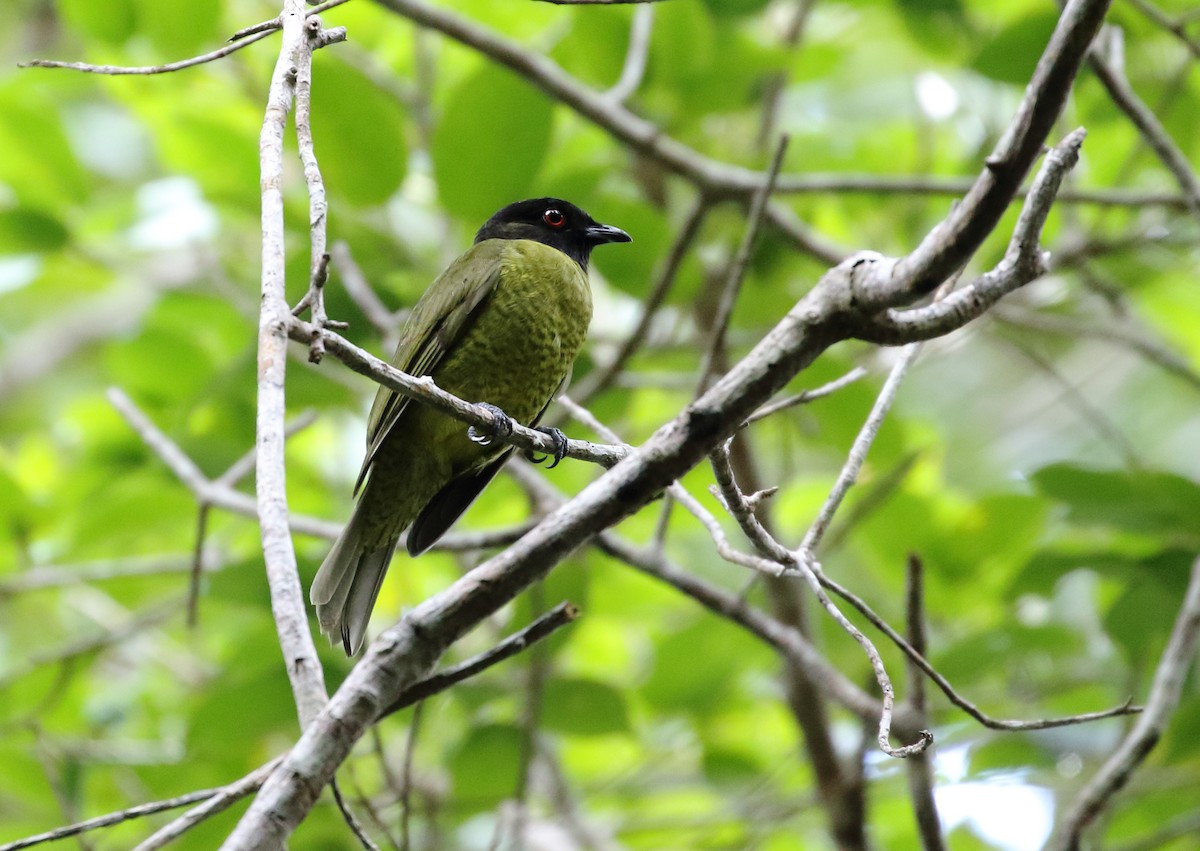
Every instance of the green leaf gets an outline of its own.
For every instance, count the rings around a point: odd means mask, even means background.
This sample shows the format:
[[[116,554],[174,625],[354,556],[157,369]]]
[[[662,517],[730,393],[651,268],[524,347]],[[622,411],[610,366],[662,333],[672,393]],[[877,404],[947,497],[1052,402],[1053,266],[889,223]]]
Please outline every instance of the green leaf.
[[[971,775],[979,775],[988,772],[1018,770],[1028,766],[1053,767],[1054,757],[1032,737],[1019,734],[1007,734],[990,738],[980,746],[971,749],[969,762]]]
[[[575,18],[573,29],[555,45],[550,55],[567,71],[585,82],[602,89],[613,85],[620,77],[624,62],[624,55],[630,34],[630,10],[613,6],[609,8],[599,7]]]
[[[114,380],[136,398],[160,400],[169,399],[181,400],[192,397],[211,376],[211,363],[205,351],[199,346],[187,339],[150,329],[135,340],[113,346],[104,353],[105,362]]]
[[[561,732],[585,735],[597,735],[624,732],[631,728],[624,696],[621,692],[606,683],[585,679],[553,679],[545,685],[542,719],[547,727]]]
[[[36,515],[36,506],[18,480],[11,475],[4,467],[0,466],[0,529],[2,533],[3,542],[0,546],[0,564],[5,563],[9,547],[13,547],[11,563],[17,563],[16,550],[17,541],[25,537],[24,533],[31,525]]]
[[[731,783],[735,784],[752,783],[762,776],[763,765],[749,754],[720,747],[706,747],[703,756],[703,768],[705,776],[713,783]]]
[[[656,18],[652,36],[648,67],[651,80],[677,85],[709,69],[712,64],[716,36],[714,18],[698,3],[663,3],[656,6],[655,13]],[[687,95],[678,90],[677,95]]]
[[[473,728],[449,759],[449,769],[453,779],[456,803],[473,810],[490,808],[503,799],[512,795],[516,791],[521,761],[521,732],[516,726],[503,724],[491,724]]]
[[[1042,14],[1031,14],[1020,18],[984,42],[983,46],[972,62],[972,67],[979,72],[998,81],[1020,85],[1028,81],[1057,23],[1058,16],[1048,11]]]
[[[1186,588],[1195,553],[1174,550],[1148,560],[1129,575],[1127,583],[1119,598],[1110,607],[1104,617],[1104,625],[1109,634],[1123,647],[1134,666],[1150,666],[1164,643],[1177,616]]]
[[[134,0],[115,0],[98,3],[93,0],[58,0],[55,7],[69,25],[78,29],[91,38],[114,44],[122,43],[130,38],[133,34],[136,22]]]
[[[385,202],[398,188],[405,175],[408,153],[404,135],[404,115],[395,99],[359,70],[334,56],[322,56],[329,51],[323,51],[314,59],[312,102],[312,122],[314,145],[328,192],[357,205],[370,205]]]
[[[5,152],[0,158],[0,183],[8,183],[22,200],[33,202],[45,209],[60,209],[67,203],[80,200],[87,192],[87,178],[73,152],[55,107],[34,96],[32,90],[12,85],[0,89],[0,111],[5,117],[0,123],[0,150]]]
[[[69,236],[67,229],[58,219],[44,212],[24,208],[0,212],[0,249],[13,253],[36,252],[46,252],[60,249],[67,243]]]
[[[703,0],[704,4],[713,15],[732,17],[748,16],[765,8],[770,0]]]
[[[1191,480],[1172,473],[1141,471],[1137,472],[1093,470],[1067,464],[1058,464],[1043,468],[1032,476],[1033,483],[1040,492],[1067,505],[1070,519],[1079,525],[1097,525],[1137,532],[1179,535],[1195,541],[1200,534],[1197,520],[1200,516],[1200,486]]]
[[[703,714],[717,708],[733,686],[739,674],[762,649],[746,632],[713,618],[700,617],[684,629],[666,637],[657,644],[653,669],[643,688],[647,699],[659,707],[694,712]]]
[[[1057,547],[1040,551],[1027,562],[1013,581],[1011,595],[1031,593],[1048,595],[1062,577],[1076,570],[1085,570],[1123,582],[1130,582],[1139,570],[1171,570],[1178,564],[1191,564],[1194,553],[1189,550],[1167,550],[1147,552],[1118,550],[1111,546],[1104,549],[1073,549],[1069,547]]]
[[[1182,699],[1169,727],[1164,744],[1164,751],[1169,761],[1181,761],[1200,752],[1200,695],[1193,694]]]
[[[452,212],[477,226],[502,206],[522,198],[544,194],[534,189],[534,181],[548,152],[551,137],[553,112],[551,101],[510,72],[486,66],[462,82],[451,95],[434,133],[433,148],[434,172],[442,202]]]
[[[188,751],[193,759],[206,760],[225,751],[243,752],[261,737],[288,723],[294,723],[295,711],[287,679],[281,668],[258,666],[251,670],[227,668],[221,677],[208,688],[198,706],[193,710],[191,727],[188,731]]]
[[[199,4],[191,0],[137,0],[137,16],[139,33],[148,35],[158,49],[172,61],[212,50],[220,46],[224,39],[218,37],[218,26],[221,15],[221,0],[207,0]]]

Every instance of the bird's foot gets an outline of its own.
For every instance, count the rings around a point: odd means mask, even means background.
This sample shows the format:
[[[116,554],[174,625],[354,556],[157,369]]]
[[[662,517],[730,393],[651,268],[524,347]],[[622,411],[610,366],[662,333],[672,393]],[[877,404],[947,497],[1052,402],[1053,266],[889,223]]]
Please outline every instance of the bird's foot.
[[[481,402],[476,405],[487,410],[494,418],[493,424],[489,427],[470,426],[468,430],[468,438],[478,444],[484,446],[492,445],[499,438],[505,438],[513,433],[513,420],[500,408],[485,402]]]
[[[566,455],[568,446],[568,440],[565,435],[560,429],[551,427],[538,427],[536,430],[549,436],[555,445],[552,453],[553,461],[546,468],[551,469],[557,466]],[[552,456],[538,455],[532,451],[525,451],[525,458],[535,464],[541,464]]]

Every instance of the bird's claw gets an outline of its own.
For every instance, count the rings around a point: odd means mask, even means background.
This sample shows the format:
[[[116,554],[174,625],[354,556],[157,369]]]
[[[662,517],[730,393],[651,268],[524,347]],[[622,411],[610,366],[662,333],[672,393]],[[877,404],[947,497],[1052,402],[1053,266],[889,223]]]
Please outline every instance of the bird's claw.
[[[481,428],[471,425],[468,430],[468,436],[471,441],[483,446],[490,446],[499,438],[505,438],[513,433],[513,421],[501,408],[484,402],[476,404],[486,410],[495,418],[491,428]]]
[[[568,440],[563,432],[559,429],[551,427],[538,427],[536,430],[549,436],[555,445],[552,453],[553,461],[546,468],[551,469],[557,466],[566,455],[568,447]],[[525,451],[525,457],[534,464],[540,464],[546,461],[550,456],[538,455],[532,451]]]

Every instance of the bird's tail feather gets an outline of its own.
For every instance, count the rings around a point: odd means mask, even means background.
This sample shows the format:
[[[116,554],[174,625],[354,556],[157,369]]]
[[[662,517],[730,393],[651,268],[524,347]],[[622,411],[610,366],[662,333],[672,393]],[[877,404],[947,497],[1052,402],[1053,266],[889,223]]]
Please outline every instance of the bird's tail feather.
[[[322,633],[335,642],[339,637],[348,656],[354,654],[361,646],[373,608],[399,536],[392,537],[381,546],[366,548],[363,542],[363,507],[365,500],[360,500],[347,525],[320,567],[310,589],[310,600],[314,604]]]

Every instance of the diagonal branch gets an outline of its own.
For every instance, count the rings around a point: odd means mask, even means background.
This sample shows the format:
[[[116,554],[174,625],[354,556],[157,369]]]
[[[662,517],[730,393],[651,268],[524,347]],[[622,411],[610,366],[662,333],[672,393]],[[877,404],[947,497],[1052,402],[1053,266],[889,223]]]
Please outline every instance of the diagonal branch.
[[[1151,109],[1137,95],[1124,74],[1124,55],[1123,30],[1109,25],[1089,53],[1090,66],[1116,106],[1125,113],[1164,166],[1176,180],[1192,214],[1200,218],[1200,179],[1186,156]]]
[[[1004,258],[998,266],[956,291],[926,306],[907,310],[889,309],[872,317],[855,335],[862,339],[890,344],[907,343],[944,335],[979,317],[1003,297],[1045,273],[1047,257],[1040,247],[1040,236],[1062,181],[1076,163],[1086,132],[1078,128],[1048,152],[1020,214]],[[859,259],[852,270],[865,265],[864,284],[859,284],[852,278],[851,285],[864,300],[879,296],[886,303],[889,297],[883,294],[895,275],[920,274],[920,269],[901,259],[890,269],[887,259],[875,256]]]

